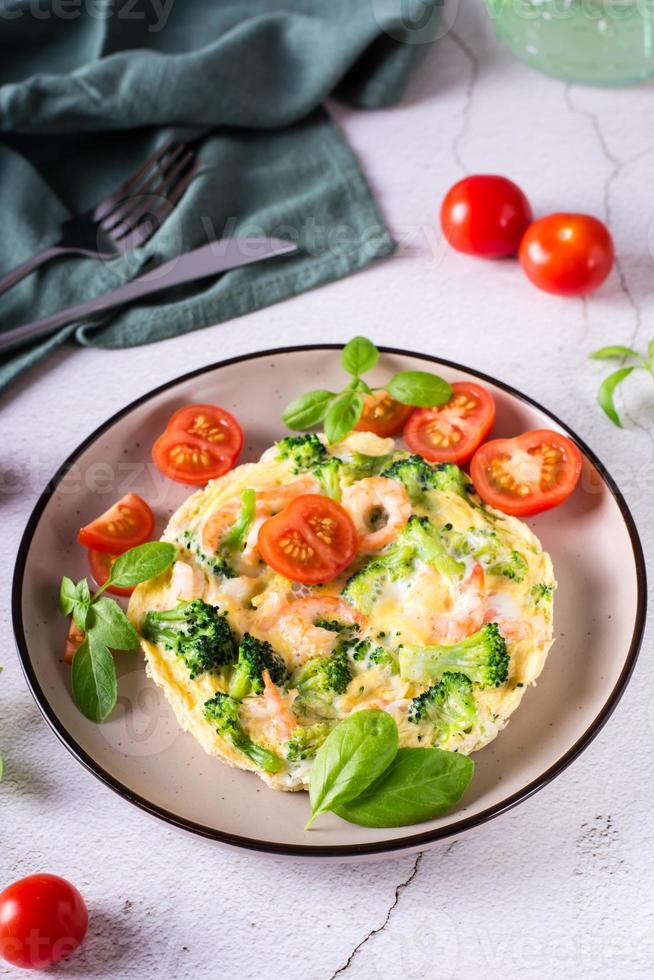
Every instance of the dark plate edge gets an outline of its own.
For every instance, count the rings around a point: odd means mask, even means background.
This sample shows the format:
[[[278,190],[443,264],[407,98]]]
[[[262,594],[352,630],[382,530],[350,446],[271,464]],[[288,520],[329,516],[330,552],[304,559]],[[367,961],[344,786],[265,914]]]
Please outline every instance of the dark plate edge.
[[[30,690],[45,719],[59,739],[81,764],[109,788],[146,812],[176,827],[219,842],[241,848],[280,856],[346,858],[395,852],[413,849],[455,836],[482,824],[511,809],[547,785],[567,768],[589,745],[608,721],[623,694],[635,666],[642,641],[646,621],[647,583],[643,550],[633,517],[618,486],[596,455],[574,431],[538,402],[491,376],[453,361],[397,348],[379,346],[381,353],[417,358],[466,373],[495,386],[547,415],[576,441],[584,454],[601,475],[617,503],[629,533],[636,571],[638,595],[634,629],[623,669],[609,697],[593,722],[576,743],[551,767],[521,790],[492,807],[473,817],[468,817],[446,827],[389,841],[363,845],[289,845],[231,835],[182,818],[152,803],[129,790],[94,761],[69,734],[52,710],[32,668],[24,632],[21,603],[24,573],[30,543],[41,516],[56,487],[81,454],[117,421],[150,399],[176,385],[220,368],[253,359],[314,350],[340,350],[343,344],[313,344],[276,348],[240,355],[200,368],[177,377],[148,392],[117,412],[96,429],[74,450],[49,481],[33,509],[19,545],[12,583],[12,621],[20,662]]]

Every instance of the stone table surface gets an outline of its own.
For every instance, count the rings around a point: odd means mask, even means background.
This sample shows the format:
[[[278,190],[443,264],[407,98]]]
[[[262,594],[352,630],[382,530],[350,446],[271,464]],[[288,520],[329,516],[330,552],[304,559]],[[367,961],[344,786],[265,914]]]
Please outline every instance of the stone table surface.
[[[541,980],[545,978],[642,978],[654,976],[654,792],[651,630],[631,684],[618,708],[595,742],[559,779],[513,811],[455,840],[420,854],[367,864],[323,865],[283,862],[219,848],[154,822],[89,776],[50,732],[27,690],[14,650],[9,605],[11,571],[20,535],[39,491],[60,462],[97,425],[127,402],[179,373],[222,358],[283,344],[346,340],[355,333],[459,361],[515,384],[567,421],[602,458],[621,486],[640,529],[646,554],[654,542],[652,495],[654,452],[654,388],[635,381],[624,394],[625,431],[616,430],[597,410],[598,369],[587,361],[587,352],[610,341],[645,346],[654,333],[653,195],[654,101],[651,87],[596,91],[549,80],[520,65],[496,43],[478,5],[467,4],[417,73],[400,107],[367,113],[336,107],[333,111],[358,154],[400,245],[398,255],[357,275],[252,315],[150,347],[108,352],[67,347],[14,385],[1,399],[0,464],[5,472],[0,495],[3,546],[0,741],[7,771],[0,789],[0,884],[39,869],[61,873],[79,885],[91,907],[91,931],[81,954],[53,970],[55,976],[144,980],[235,977],[325,980],[329,977]],[[479,263],[445,249],[437,224],[438,205],[449,185],[468,172],[508,174],[526,190],[536,211],[583,210],[609,220],[619,257],[609,281],[588,300],[564,300],[535,291],[514,263]]]

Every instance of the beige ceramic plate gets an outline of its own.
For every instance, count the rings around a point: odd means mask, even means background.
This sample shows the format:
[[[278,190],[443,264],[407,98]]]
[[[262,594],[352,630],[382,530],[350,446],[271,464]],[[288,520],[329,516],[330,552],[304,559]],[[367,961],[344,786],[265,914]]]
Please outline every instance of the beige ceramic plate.
[[[192,489],[167,481],[151,466],[150,447],[173,411],[188,402],[216,402],[238,415],[247,437],[242,460],[252,460],[284,433],[279,416],[290,398],[313,387],[336,389],[342,384],[337,348],[322,346],[271,351],[223,362],[169,383],[122,410],[88,438],[55,475],[36,506],[20,546],[14,578],[13,615],[19,653],[31,691],[51,727],[82,764],[123,797],[169,823],[220,842],[281,855],[341,858],[387,854],[410,848],[420,848],[480,824],[519,803],[559,774],[591,741],[616,706],[632,671],[643,633],[646,589],[642,550],[633,520],[617,487],[592,453],[579,442],[585,461],[580,488],[564,506],[529,522],[552,556],[559,585],[555,601],[555,644],[537,687],[528,691],[505,732],[475,756],[476,774],[461,804],[445,817],[410,828],[374,830],[356,827],[329,815],[311,832],[302,831],[308,812],[306,795],[270,791],[252,774],[229,768],[205,754],[192,737],[180,732],[162,694],[146,679],[140,654],[119,654],[119,703],[109,722],[94,727],[73,706],[69,690],[69,669],[61,661],[66,628],[55,606],[61,573],[78,578],[88,573],[85,554],[76,543],[77,529],[129,489],[151,501],[161,532],[168,518]],[[450,380],[469,377],[489,385],[498,405],[495,435],[512,435],[528,429],[547,427],[575,434],[528,398],[491,379],[446,361],[385,349],[376,373],[380,381],[399,369],[434,369]]]

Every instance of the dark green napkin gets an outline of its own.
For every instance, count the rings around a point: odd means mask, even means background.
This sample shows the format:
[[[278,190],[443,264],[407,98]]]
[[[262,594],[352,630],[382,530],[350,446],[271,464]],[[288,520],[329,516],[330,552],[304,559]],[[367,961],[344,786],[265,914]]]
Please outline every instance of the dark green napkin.
[[[322,105],[329,95],[359,106],[374,107],[396,100],[416,58],[425,51],[423,23],[438,16],[440,0],[250,0],[39,0],[0,0],[0,212],[4,219],[0,243],[0,272],[6,271],[55,239],[59,225],[69,215],[93,205],[122,181],[166,138],[191,139],[208,131],[200,150],[201,171],[175,211],[146,247],[111,262],[65,258],[32,275],[0,298],[0,330],[26,322],[110,289],[135,276],[148,260],[162,261],[216,237],[271,233],[299,241],[303,254],[243,268],[60,332],[0,360],[0,387],[72,334],[79,343],[119,348],[162,339],[240,315],[347,274],[392,251],[394,246],[355,158]]]

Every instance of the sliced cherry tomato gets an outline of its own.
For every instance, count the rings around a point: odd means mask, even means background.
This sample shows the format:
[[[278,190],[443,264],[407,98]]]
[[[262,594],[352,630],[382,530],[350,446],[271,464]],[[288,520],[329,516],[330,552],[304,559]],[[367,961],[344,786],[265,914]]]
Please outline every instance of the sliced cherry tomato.
[[[532,283],[544,291],[565,296],[579,296],[597,289],[610,273],[614,260],[614,247],[611,234],[603,223],[592,216],[580,214],[558,213],[537,220],[528,229],[521,243],[519,255],[522,268]]]
[[[86,635],[85,632],[79,629],[72,618],[70,616],[70,624],[64,652],[64,662],[70,666],[79,647],[84,640]]]
[[[582,458],[579,449],[569,438],[552,430],[533,430],[514,438],[492,440],[479,448],[472,460],[470,471],[473,484],[484,502],[509,515],[528,516],[556,507],[570,496],[580,477]]]
[[[63,878],[50,874],[35,874],[9,885],[0,895],[0,955],[14,966],[29,969],[42,969],[65,958],[80,946],[86,934],[88,923],[88,915],[85,903],[79,891]]]
[[[164,432],[153,445],[152,454],[156,466],[167,476],[179,482],[195,485],[200,485],[223,475],[233,467],[241,451],[243,443],[243,431],[237,420],[223,408],[209,404],[197,404],[182,408],[171,417]]]
[[[399,433],[414,410],[413,406],[406,405],[398,402],[384,391],[380,391],[365,396],[362,415],[354,430],[372,432],[381,437],[395,436]]]
[[[495,403],[490,393],[483,387],[473,382],[466,381],[452,383],[453,394],[448,402],[438,407],[416,409],[404,428],[403,436],[410,449],[432,462],[449,462],[459,464],[467,462],[491,430],[495,419]]]
[[[265,562],[277,572],[292,581],[310,585],[325,582],[334,578],[351,563],[357,552],[358,535],[351,518],[342,506],[329,498],[319,494],[306,494],[296,498],[281,512],[268,520],[261,526],[258,537],[258,549]]]
[[[525,195],[516,184],[504,177],[493,175],[474,175],[461,180],[449,190],[441,205],[441,226],[445,236],[454,249],[465,253],[488,258],[497,258],[515,254],[518,250],[521,239],[532,219],[531,207]]]
[[[93,550],[88,550],[88,560],[92,576],[98,586],[102,586],[107,580],[114,562],[118,556],[110,553]],[[131,596],[135,587],[122,587],[109,585],[106,591],[112,594],[120,596]]]
[[[113,554],[120,554],[146,541],[151,537],[154,527],[154,515],[148,504],[136,494],[128,493],[108,510],[89,524],[79,530],[78,542],[88,548]]]

